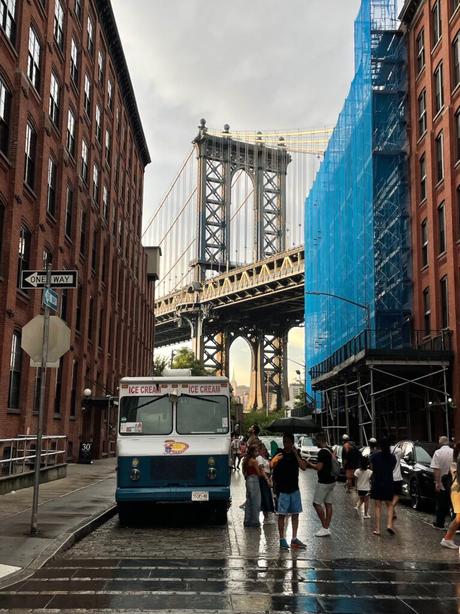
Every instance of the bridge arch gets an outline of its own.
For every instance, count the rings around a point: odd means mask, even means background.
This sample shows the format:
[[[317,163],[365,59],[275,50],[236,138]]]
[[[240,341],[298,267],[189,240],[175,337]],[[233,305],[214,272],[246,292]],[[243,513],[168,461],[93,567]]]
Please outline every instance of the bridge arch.
[[[240,266],[255,261],[255,217],[254,213],[255,207],[255,181],[252,173],[243,167],[239,168],[234,168],[231,175],[231,187],[229,221],[229,234],[230,240],[229,255],[229,259],[232,266]]]

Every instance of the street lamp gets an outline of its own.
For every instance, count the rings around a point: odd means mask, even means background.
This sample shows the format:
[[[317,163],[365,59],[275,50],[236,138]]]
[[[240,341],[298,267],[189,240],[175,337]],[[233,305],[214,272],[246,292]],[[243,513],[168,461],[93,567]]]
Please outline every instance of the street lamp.
[[[357,302],[342,296],[327,292],[313,291],[306,291],[305,294],[307,296],[324,296],[334,298],[340,300],[344,302],[358,307],[366,311],[366,329],[368,330],[370,326],[370,309],[369,305]]]

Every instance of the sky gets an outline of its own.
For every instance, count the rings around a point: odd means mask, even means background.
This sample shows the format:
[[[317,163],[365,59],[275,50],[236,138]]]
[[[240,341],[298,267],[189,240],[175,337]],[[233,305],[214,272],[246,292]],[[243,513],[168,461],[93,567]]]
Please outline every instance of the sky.
[[[348,91],[353,74],[353,25],[361,0],[139,0],[112,0],[113,6],[152,160],[146,170],[144,198],[144,227],[152,215],[190,149],[200,118],[205,118],[211,128],[222,128],[227,122],[233,130],[304,129],[334,125]],[[230,360],[239,384],[249,382],[248,364],[249,351],[245,343],[238,340]],[[303,329],[295,329],[289,336],[290,379],[295,380],[295,370],[304,362]]]

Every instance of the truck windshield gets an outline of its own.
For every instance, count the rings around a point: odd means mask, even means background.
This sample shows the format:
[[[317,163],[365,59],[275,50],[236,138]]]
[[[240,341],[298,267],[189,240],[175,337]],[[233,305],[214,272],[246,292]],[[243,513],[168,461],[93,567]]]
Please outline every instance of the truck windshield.
[[[228,398],[224,396],[206,396],[200,397],[183,394],[178,398],[177,407],[177,433],[182,434],[223,434],[228,433],[229,428],[228,409]]]
[[[167,394],[162,396],[125,396],[120,399],[120,434],[165,435],[172,433],[173,416],[172,405]]]

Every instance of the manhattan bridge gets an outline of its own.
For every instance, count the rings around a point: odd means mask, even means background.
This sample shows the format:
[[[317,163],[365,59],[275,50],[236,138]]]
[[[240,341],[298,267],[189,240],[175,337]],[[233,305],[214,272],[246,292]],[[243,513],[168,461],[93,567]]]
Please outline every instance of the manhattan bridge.
[[[276,408],[282,407],[288,398],[287,344],[289,331],[304,322],[304,200],[312,183],[331,134],[330,129],[259,132],[232,132],[227,124],[223,131],[211,130],[202,119],[193,146],[147,226],[143,238],[147,244],[160,246],[162,251],[161,270],[155,306],[156,326],[155,347],[163,347],[190,340],[196,357],[217,374],[229,376],[231,344],[238,338],[246,339],[251,351],[250,409],[265,406],[268,392],[276,401]]]

